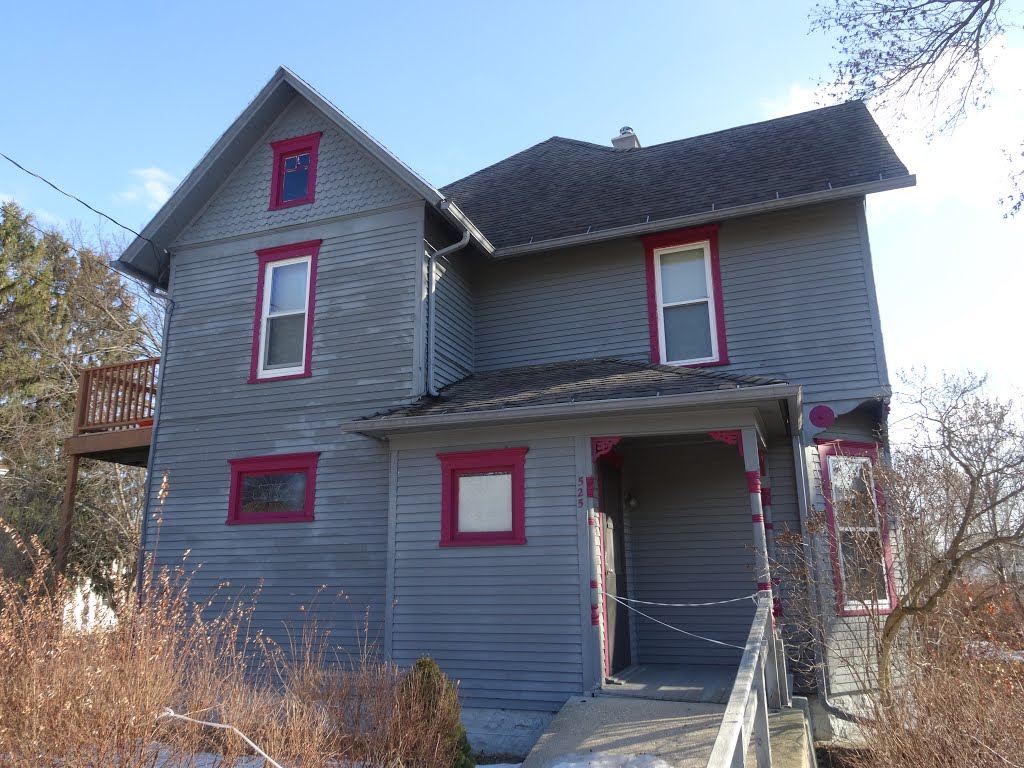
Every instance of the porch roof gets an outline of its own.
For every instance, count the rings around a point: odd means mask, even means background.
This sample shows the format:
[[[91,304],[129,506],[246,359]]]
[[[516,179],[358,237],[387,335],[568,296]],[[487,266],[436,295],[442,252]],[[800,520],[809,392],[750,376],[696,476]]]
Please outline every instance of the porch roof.
[[[352,422],[347,426],[348,430],[368,433],[389,431],[395,427],[467,421],[488,416],[499,416],[511,420],[541,411],[552,414],[555,410],[570,415],[577,411],[592,412],[594,406],[621,409],[642,403],[644,408],[685,405],[688,399],[698,402],[769,399],[793,396],[798,388],[776,377],[737,374],[708,368],[687,368],[611,358],[600,358],[545,364],[475,373],[442,389],[437,396],[424,396],[411,403]]]

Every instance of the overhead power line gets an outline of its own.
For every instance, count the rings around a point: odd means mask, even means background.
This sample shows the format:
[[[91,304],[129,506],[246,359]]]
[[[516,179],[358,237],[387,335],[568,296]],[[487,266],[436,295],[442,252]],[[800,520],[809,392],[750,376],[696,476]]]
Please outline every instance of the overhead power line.
[[[80,198],[66,191],[56,184],[43,176],[27,168],[3,152],[0,152],[0,156],[25,173],[43,182],[61,194],[81,204],[91,211],[148,243],[154,250],[154,256],[161,252],[170,257],[170,252],[166,249],[159,246],[150,239],[128,226],[123,224],[108,214],[94,207]]]

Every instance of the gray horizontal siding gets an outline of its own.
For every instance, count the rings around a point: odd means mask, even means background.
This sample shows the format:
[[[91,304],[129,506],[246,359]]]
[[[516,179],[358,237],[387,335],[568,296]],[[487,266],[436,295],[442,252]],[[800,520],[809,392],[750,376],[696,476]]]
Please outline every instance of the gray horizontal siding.
[[[460,691],[467,706],[556,711],[569,696],[582,692],[582,655],[574,444],[569,437],[515,442],[530,449],[526,457],[526,546],[440,548],[440,465],[435,449],[404,449],[399,451],[395,533],[392,656],[399,664],[409,664],[425,653],[434,657],[448,674],[460,681]],[[473,450],[507,445],[446,445],[444,450]]]
[[[147,545],[162,566],[178,564],[187,550],[189,563],[201,566],[192,583],[192,595],[202,600],[228,582],[227,593],[261,588],[253,626],[286,643],[286,626],[296,630],[313,615],[349,650],[357,652],[364,614],[369,611],[369,640],[383,641],[387,537],[389,453],[378,441],[341,433],[340,423],[407,399],[411,396],[417,274],[422,256],[421,209],[414,208],[306,228],[269,243],[266,238],[180,251],[173,259],[173,312],[163,364],[162,396],[153,462],[156,477],[169,472],[169,494],[159,513],[160,524],[148,526]],[[258,268],[257,247],[322,238],[318,261],[311,378],[248,385]],[[319,450],[314,522],[226,526],[231,458]]]
[[[722,223],[719,242],[728,350],[731,364],[723,370],[776,376],[805,386],[806,401],[850,399],[878,394],[885,375],[879,364],[883,360],[867,246],[861,227],[862,201],[854,200]],[[599,356],[648,359],[650,350],[644,253],[640,239],[633,238],[549,254],[480,265],[474,277],[477,299],[476,366],[481,370]]]
[[[691,445],[653,445],[638,441],[625,447],[625,485],[639,502],[630,512],[630,571],[634,578],[631,593],[634,599],[657,602],[703,602],[728,599],[754,593],[756,588],[752,566],[750,508],[742,460],[735,447],[713,442]],[[688,637],[638,615],[633,623],[637,631],[636,644],[639,663],[716,664],[737,664],[742,652]],[[640,607],[643,612],[670,625],[740,647],[745,643],[753,617],[753,603],[742,602],[722,606],[695,608]]]
[[[331,121],[301,97],[296,97],[295,101],[284,111],[265,136],[258,138],[250,154],[227,180],[192,224],[178,239],[177,244],[193,243],[252,233],[277,227],[311,222],[323,218],[357,214],[415,201],[417,197],[407,186],[382,167]],[[311,204],[269,211],[273,155],[270,142],[313,133],[322,132],[319,148],[315,201]]]
[[[437,259],[435,266],[435,301],[436,323],[434,385],[439,388],[463,378],[474,371],[475,301],[468,275],[468,266],[464,255],[457,253],[448,258]]]
[[[477,295],[476,364],[479,371],[539,363],[606,356],[618,356],[644,359],[648,353],[646,286],[642,252],[638,241],[626,241],[573,251],[481,265],[473,277]]]

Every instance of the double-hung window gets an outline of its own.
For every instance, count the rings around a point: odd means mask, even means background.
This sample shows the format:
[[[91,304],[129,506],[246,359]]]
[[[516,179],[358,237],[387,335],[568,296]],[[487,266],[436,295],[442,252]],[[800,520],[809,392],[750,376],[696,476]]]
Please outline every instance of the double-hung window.
[[[871,608],[888,611],[895,600],[892,558],[887,525],[875,476],[876,445],[845,441],[819,443],[822,472],[822,483],[830,532],[835,585],[838,605],[841,612],[848,615],[859,613]]]
[[[314,202],[320,133],[306,135],[274,142],[270,145],[273,152],[273,165],[270,202],[269,210],[275,210]]]
[[[648,289],[652,362],[692,365],[718,365],[728,363],[722,302],[716,226],[690,230],[659,234],[644,239],[647,261]]]
[[[311,375],[312,326],[314,307],[316,266],[320,240],[257,251],[259,266],[253,346],[249,383]]]
[[[525,544],[525,458],[528,448],[509,448],[507,449],[439,454],[442,472],[442,493],[441,546],[467,546]]]

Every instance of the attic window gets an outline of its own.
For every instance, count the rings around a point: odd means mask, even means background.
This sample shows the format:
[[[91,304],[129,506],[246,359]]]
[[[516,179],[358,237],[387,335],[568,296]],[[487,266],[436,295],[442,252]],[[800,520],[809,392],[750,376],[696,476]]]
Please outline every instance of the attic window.
[[[270,143],[274,154],[271,196],[269,211],[288,207],[312,203],[315,197],[316,177],[318,150],[321,132]]]
[[[717,225],[660,234],[644,239],[647,267],[651,362],[692,366],[724,365],[728,363],[717,240]]]

